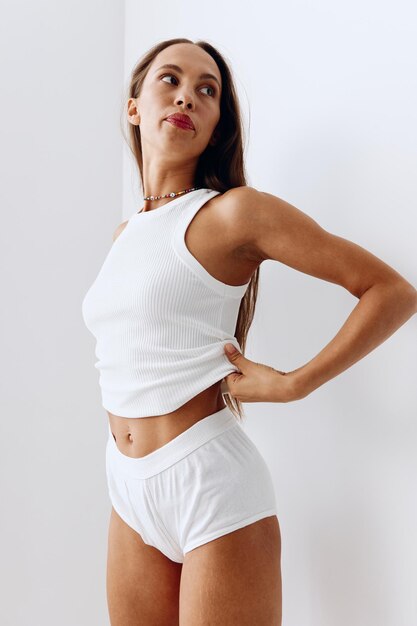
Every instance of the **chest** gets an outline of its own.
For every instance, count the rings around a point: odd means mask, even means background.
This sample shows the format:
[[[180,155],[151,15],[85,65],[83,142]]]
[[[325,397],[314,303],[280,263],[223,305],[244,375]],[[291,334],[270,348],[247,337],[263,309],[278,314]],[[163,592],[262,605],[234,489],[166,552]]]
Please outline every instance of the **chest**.
[[[143,328],[167,328],[167,319],[176,319],[179,325],[187,323],[191,317],[206,321],[209,316],[224,315],[229,322],[235,315],[238,305],[257,266],[256,262],[246,256],[239,235],[239,225],[230,220],[219,202],[213,207],[213,198],[191,216],[185,214],[153,215],[145,221],[140,216],[134,217],[116,239],[83,303],[86,318],[92,327],[104,328],[111,322],[115,328],[122,328],[127,324],[143,324]]]

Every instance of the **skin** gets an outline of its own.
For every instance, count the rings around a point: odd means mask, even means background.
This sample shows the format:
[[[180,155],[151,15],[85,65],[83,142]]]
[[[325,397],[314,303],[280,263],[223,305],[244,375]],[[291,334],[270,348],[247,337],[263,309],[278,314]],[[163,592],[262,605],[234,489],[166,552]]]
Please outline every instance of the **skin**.
[[[417,292],[414,286],[390,266],[367,250],[355,243],[325,230],[313,219],[286,201],[271,194],[247,187],[234,189],[234,209],[228,212],[229,228],[232,223],[238,224],[238,238],[243,242],[245,250],[265,260],[269,259],[277,261],[302,272],[343,287],[359,300],[344,324],[328,344],[312,359],[295,370],[285,373],[252,362],[238,352],[231,359],[242,373],[233,372],[225,378],[231,394],[243,402],[283,402],[300,400],[357,362],[386,340],[411,317],[417,312]]]
[[[228,393],[244,402],[288,402],[301,399],[348,368],[388,338],[417,311],[417,290],[391,267],[360,246],[325,230],[310,217],[284,200],[251,187],[239,187],[213,198],[204,205],[188,226],[184,242],[200,264],[218,280],[233,285],[245,284],[264,260],[271,259],[313,276],[342,286],[359,300],[341,329],[320,353],[296,370],[285,372],[246,359],[239,351],[227,357],[240,368],[225,378]],[[128,626],[139,623],[202,626],[206,624],[280,626],[282,617],[282,598],[280,565],[281,539],[277,516],[271,516],[209,542],[187,553],[182,564],[172,562],[155,548],[144,544],[139,534],[131,528],[112,510],[109,529],[107,586],[111,626]],[[151,66],[141,96],[128,102],[129,122],[141,124],[144,158],[144,195],[157,195],[191,187],[198,157],[210,141],[215,140],[220,111],[219,100],[212,99],[202,87],[216,82],[197,79],[201,72],[211,72],[221,80],[217,66],[208,54],[193,44],[176,44],[161,52]],[[224,407],[219,381],[171,414],[137,419],[108,415],[118,448],[127,456],[140,457],[158,448],[200,419]],[[194,120],[195,131],[182,130],[162,120],[174,111],[185,112]],[[184,69],[182,76],[172,70],[152,71],[164,63],[175,63]],[[144,210],[156,210],[170,199],[144,203]],[[161,79],[164,73],[174,74],[177,79]],[[114,238],[124,229],[124,222],[116,230]]]

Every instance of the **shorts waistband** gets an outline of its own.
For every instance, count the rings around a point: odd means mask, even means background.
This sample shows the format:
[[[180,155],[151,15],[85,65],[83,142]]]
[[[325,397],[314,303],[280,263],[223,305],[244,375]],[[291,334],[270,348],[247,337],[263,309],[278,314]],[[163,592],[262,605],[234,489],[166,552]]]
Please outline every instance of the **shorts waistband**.
[[[159,448],[144,456],[136,458],[127,456],[120,451],[117,446],[111,430],[110,423],[108,424],[109,434],[107,446],[107,453],[115,465],[116,471],[133,478],[147,478],[162,471],[183,458],[203,444],[234,426],[240,425],[227,405],[218,411],[203,418]]]

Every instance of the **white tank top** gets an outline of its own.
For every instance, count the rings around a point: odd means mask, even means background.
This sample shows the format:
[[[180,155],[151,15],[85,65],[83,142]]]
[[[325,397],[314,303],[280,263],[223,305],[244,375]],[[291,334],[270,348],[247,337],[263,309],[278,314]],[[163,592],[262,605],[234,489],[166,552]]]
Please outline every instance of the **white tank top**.
[[[165,414],[173,411],[207,388],[234,371],[240,371],[228,359],[224,352],[224,345],[229,342],[241,349],[234,335],[240,303],[250,282],[236,286],[225,284],[211,275],[187,249],[184,237],[187,227],[200,208],[220,191],[204,188],[178,196],[161,207],[144,212],[134,213],[123,230],[113,243],[96,278],[82,300],[82,312],[85,324],[96,339],[96,367],[100,373],[99,379],[103,407],[113,414],[125,417],[143,417]]]

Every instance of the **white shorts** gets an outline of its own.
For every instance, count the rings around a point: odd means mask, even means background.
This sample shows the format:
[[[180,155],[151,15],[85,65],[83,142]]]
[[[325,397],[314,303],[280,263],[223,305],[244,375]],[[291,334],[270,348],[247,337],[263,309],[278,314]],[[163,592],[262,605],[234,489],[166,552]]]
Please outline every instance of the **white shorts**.
[[[106,469],[110,501],[121,518],[140,535],[145,543],[156,548],[173,561],[183,563],[185,553],[207,542],[266,517],[277,514],[275,492],[270,471],[261,454],[227,406],[202,419],[163,446],[142,457],[135,458],[125,455],[118,449],[109,425],[109,436],[106,451]]]

